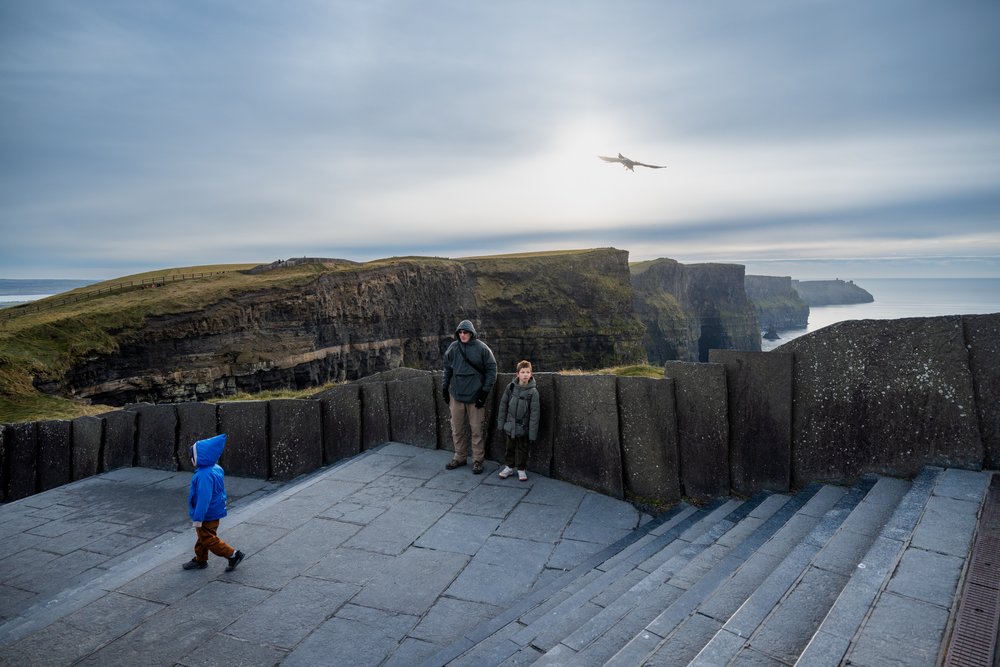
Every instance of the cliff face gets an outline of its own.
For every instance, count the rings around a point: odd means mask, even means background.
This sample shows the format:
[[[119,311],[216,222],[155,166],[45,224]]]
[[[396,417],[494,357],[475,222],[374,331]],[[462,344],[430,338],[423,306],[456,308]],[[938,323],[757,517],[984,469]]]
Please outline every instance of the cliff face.
[[[303,388],[335,380],[353,379],[402,366],[437,370],[459,320],[472,319],[505,370],[524,357],[546,370],[574,367],[589,369],[643,360],[642,326],[632,315],[626,252],[611,249],[513,259],[449,260],[424,258],[402,259],[345,267],[318,273],[310,282],[287,288],[273,288],[222,300],[197,311],[148,318],[140,329],[118,333],[118,350],[76,363],[60,381],[40,386],[41,390],[116,405],[134,402],[188,401],[277,388]]]
[[[743,265],[701,264],[683,265],[671,259],[658,259],[632,265],[632,284],[635,291],[634,310],[648,330],[643,340],[649,363],[657,365],[670,360],[693,361],[706,361],[711,348],[760,351],[760,330],[756,310],[745,294]]]
[[[802,299],[793,287],[791,277],[782,277],[747,275],[744,280],[747,296],[754,305],[762,331],[771,328],[782,330],[800,328],[804,328],[808,325],[809,307]]]
[[[492,257],[464,260],[463,265],[475,281],[474,289],[479,317],[484,329],[480,333],[491,346],[503,371],[514,372],[517,360],[530,359],[537,370],[592,369],[645,362],[645,354],[642,346],[643,326],[632,311],[632,289],[629,283],[628,251],[602,249],[588,252],[534,256]],[[461,317],[453,311],[454,326]]]
[[[792,281],[792,285],[803,301],[810,306],[841,305],[873,302],[874,298],[870,293],[850,281],[838,280],[804,281]]]

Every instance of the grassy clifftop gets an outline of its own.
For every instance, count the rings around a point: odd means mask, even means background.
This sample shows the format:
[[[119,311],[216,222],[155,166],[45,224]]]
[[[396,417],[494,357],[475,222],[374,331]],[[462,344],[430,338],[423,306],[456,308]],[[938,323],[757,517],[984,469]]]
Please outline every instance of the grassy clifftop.
[[[184,321],[188,327],[226,328],[227,323],[202,321],[200,312],[218,313],[222,304],[233,304],[229,311],[253,310],[255,301],[265,295],[293,304],[304,299],[311,300],[303,310],[320,314],[326,295],[317,295],[315,287],[318,283],[351,285],[385,271],[404,268],[411,277],[449,272],[459,275],[468,274],[474,284],[475,300],[497,334],[508,322],[500,316],[526,303],[537,313],[551,311],[567,312],[566,326],[573,327],[568,314],[580,315],[566,304],[580,295],[594,302],[593,313],[611,313],[601,322],[620,322],[623,330],[639,325],[629,321],[627,285],[605,276],[601,262],[619,262],[626,252],[606,249],[547,252],[454,259],[430,257],[394,257],[359,263],[340,260],[297,262],[290,260],[269,265],[242,264],[181,267],[125,276],[10,309],[0,321],[0,422],[69,417],[106,411],[108,406],[93,405],[39,392],[37,387],[60,382],[69,370],[93,360],[106,359],[113,365],[123,347],[148,332],[150,323]],[[588,267],[587,253],[594,253],[595,268]],[[411,285],[393,293],[404,299]],[[537,280],[518,281],[520,275],[533,275]],[[253,337],[252,324],[241,335]],[[169,373],[180,366],[161,366]],[[351,300],[346,294],[337,309]],[[446,308],[449,322],[454,309]],[[599,317],[579,324],[598,322]]]
[[[270,287],[286,287],[309,281],[319,272],[332,270],[319,264],[309,264],[253,275],[240,272],[256,266],[252,263],[171,268],[126,276],[91,285],[7,310],[0,324],[0,421],[18,421],[44,415],[53,419],[103,411],[107,406],[93,406],[39,393],[33,382],[56,379],[78,360],[91,355],[113,352],[118,347],[120,337],[140,328],[148,317],[195,311],[223,299],[237,299],[242,294]],[[194,274],[206,274],[202,277],[179,279]]]

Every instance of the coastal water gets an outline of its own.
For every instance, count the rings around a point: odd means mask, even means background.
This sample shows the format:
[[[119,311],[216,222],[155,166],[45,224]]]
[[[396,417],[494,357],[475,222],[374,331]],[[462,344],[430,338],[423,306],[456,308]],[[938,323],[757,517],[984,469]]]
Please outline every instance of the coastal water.
[[[854,283],[872,294],[875,300],[871,303],[831,306],[811,307],[807,328],[779,331],[780,340],[762,340],[762,351],[768,351],[797,337],[844,320],[885,319],[965,314],[1000,313],[1000,278],[867,279],[854,279]]]
[[[95,281],[89,280],[59,279],[0,279],[0,308],[21,303],[29,302],[88,285]]]

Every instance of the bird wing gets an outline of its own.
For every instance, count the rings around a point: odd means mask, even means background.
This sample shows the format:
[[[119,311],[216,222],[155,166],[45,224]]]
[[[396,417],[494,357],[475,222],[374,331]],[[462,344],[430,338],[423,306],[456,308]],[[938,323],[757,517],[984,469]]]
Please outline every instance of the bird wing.
[[[621,159],[616,157],[610,157],[598,155],[599,158],[607,162],[621,162]]]
[[[633,164],[637,166],[641,166],[654,169],[665,168],[665,166],[660,166],[647,164],[639,162],[633,162]]]

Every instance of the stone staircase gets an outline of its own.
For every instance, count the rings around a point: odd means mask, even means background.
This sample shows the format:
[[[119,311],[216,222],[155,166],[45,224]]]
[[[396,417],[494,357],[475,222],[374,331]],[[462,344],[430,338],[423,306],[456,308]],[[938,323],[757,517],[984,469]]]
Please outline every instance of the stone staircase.
[[[945,654],[953,614],[991,473],[927,468],[912,481],[870,476],[849,488],[814,484],[792,495],[762,493],[745,500],[720,500],[700,508],[683,503],[520,601],[517,605],[474,629],[423,664],[430,666],[599,665],[627,666],[696,665],[935,665]]]

